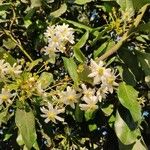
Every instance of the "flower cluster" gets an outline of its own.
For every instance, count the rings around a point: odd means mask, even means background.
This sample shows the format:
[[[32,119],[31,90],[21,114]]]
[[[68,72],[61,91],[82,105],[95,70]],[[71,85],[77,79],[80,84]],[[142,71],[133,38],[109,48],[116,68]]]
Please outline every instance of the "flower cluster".
[[[99,108],[99,103],[101,103],[103,99],[105,99],[108,93],[113,93],[114,88],[119,85],[115,82],[116,78],[114,72],[110,68],[106,68],[103,61],[99,61],[98,63],[93,60],[92,59],[90,65],[91,73],[87,76],[93,79],[93,85],[88,86],[82,82],[79,86],[75,88],[71,83],[62,83],[61,88],[59,89],[48,90],[51,89],[50,84],[45,80],[51,73],[44,73],[39,75],[35,73],[33,74],[29,71],[28,67],[21,70],[22,66],[16,63],[12,66],[3,59],[0,62],[0,74],[1,78],[5,79],[4,85],[1,91],[0,96],[0,105],[11,105],[17,97],[19,101],[25,103],[26,100],[34,101],[35,96],[40,98],[42,107],[41,108],[42,115],[41,116],[45,118],[45,122],[47,123],[51,121],[56,124],[56,121],[60,121],[64,122],[64,118],[59,116],[60,113],[64,113],[66,109],[70,108],[75,109],[77,104],[78,104],[81,110],[86,112],[87,111],[93,112]],[[66,35],[66,39],[70,35]],[[56,87],[53,84],[52,87]],[[48,33],[46,35],[48,38]]]
[[[104,62],[100,61],[97,64],[95,61],[91,60],[91,64],[90,65],[91,69],[91,73],[87,76],[93,78],[93,83],[94,85],[101,84],[101,89],[102,89],[107,92],[107,91],[111,93],[113,93],[113,90],[115,86],[119,86],[118,85],[115,81],[116,80],[116,76],[115,76],[113,71],[109,68],[107,68],[104,66]]]
[[[44,49],[42,49],[45,53],[45,55],[49,55],[49,57],[54,57],[56,56],[56,52],[58,52],[65,53],[66,49],[66,45],[68,42],[72,44],[74,44],[74,37],[73,32],[74,34],[73,28],[69,28],[69,26],[65,24],[61,25],[55,25],[57,26],[53,25],[48,27],[45,33],[45,37],[47,38],[48,42],[48,46],[45,46]]]
[[[22,72],[21,68],[23,67],[21,65],[17,65],[17,63],[14,63],[12,67],[9,63],[5,62],[4,58],[3,60],[2,58],[0,61],[0,78],[3,78],[7,75],[11,75],[11,76],[15,75],[15,76],[20,74]]]

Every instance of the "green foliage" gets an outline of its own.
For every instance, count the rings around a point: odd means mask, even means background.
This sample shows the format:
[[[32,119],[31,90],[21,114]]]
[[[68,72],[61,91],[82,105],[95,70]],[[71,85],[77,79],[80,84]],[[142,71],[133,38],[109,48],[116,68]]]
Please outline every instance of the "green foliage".
[[[116,117],[115,123],[114,125],[116,134],[120,141],[125,145],[129,145],[133,143],[137,140],[138,136],[140,136],[140,132],[139,129],[131,130],[121,117],[119,113],[120,112],[117,112]]]
[[[19,146],[23,150],[36,149],[36,150],[43,149],[105,149],[106,144],[116,149],[147,150],[150,144],[148,141],[150,127],[149,123],[150,103],[149,101],[150,97],[149,91],[150,85],[150,20],[149,16],[150,0],[103,0],[99,1],[89,0],[29,0],[2,0],[0,3],[0,103],[0,128],[1,132],[0,145],[0,149],[5,149],[6,145],[14,149]],[[111,142],[109,137],[112,137]]]
[[[118,91],[118,97],[121,104],[129,110],[132,116],[134,121],[140,123],[141,121],[141,107],[138,102],[137,100],[138,96],[138,92],[131,86],[127,85],[123,82],[124,83],[120,83]]]
[[[64,65],[67,70],[68,71],[70,76],[73,80],[76,85],[79,83],[79,77],[77,71],[77,66],[73,58],[67,58],[63,57]]]
[[[27,112],[24,110],[17,109],[15,116],[15,120],[16,124],[19,129],[20,135],[18,138],[20,137],[21,138],[22,136],[22,139],[28,149],[31,149],[32,148],[34,143],[35,143],[37,138],[35,128],[35,119],[32,111]]]

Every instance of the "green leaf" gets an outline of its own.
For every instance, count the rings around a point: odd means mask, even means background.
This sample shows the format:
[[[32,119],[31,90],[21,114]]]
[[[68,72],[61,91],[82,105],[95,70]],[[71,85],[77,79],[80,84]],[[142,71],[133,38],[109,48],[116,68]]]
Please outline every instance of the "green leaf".
[[[15,119],[16,125],[18,128],[23,140],[25,144],[28,149],[31,149],[36,140],[37,137],[35,127],[35,121],[34,116],[32,111],[26,112],[25,110],[17,109],[16,112]]]
[[[44,89],[48,87],[54,80],[53,79],[53,75],[51,73],[47,72],[43,72],[40,77],[39,76],[38,82],[41,83],[41,88]]]
[[[86,82],[92,84],[93,82],[92,78],[88,77],[88,76],[91,72],[89,68],[86,64],[80,64],[78,67],[78,74],[81,81]]]
[[[92,1],[94,0],[75,0],[74,4],[75,3],[79,5],[83,5]]]
[[[0,125],[3,123],[7,123],[8,119],[9,121],[8,111],[8,107],[6,108],[1,112],[0,113]]]
[[[77,71],[77,66],[73,58],[67,58],[63,57],[63,59],[65,67],[68,71],[70,76],[73,80],[76,85],[78,85],[79,81],[79,77]]]
[[[27,14],[24,18],[24,20],[30,20],[33,16],[36,11],[36,8],[34,8],[30,9],[27,13]]]
[[[3,46],[7,48],[8,50],[13,49],[17,46],[16,43],[9,38],[10,39],[4,40],[3,41]]]
[[[74,47],[78,48],[82,48],[86,43],[89,37],[89,33],[88,29],[85,33],[80,39],[74,46]]]
[[[134,86],[132,87],[136,86],[136,80],[134,75],[128,67],[124,65],[125,66],[122,66],[123,71],[122,69],[122,75],[123,81],[124,81],[129,85]]]
[[[84,63],[82,62],[86,61],[86,57],[85,56],[80,49],[81,48],[74,47],[73,50],[74,52],[74,56],[79,62]]]
[[[20,146],[24,145],[24,142],[20,133],[19,132],[17,139],[16,140],[19,146]]]
[[[134,143],[137,139],[137,138],[140,134],[140,130],[138,129],[136,129],[132,131],[130,129],[121,117],[118,111],[116,113],[116,118],[114,126],[116,134],[118,138],[124,145],[128,145]]]
[[[95,112],[91,111],[85,111],[84,115],[86,120],[87,121],[88,121],[94,118]]]
[[[138,30],[142,32],[149,33],[150,33],[150,22],[147,22],[149,23],[139,25]]]
[[[120,58],[124,63],[124,68],[127,70],[124,70],[125,75],[128,76],[128,74],[127,72],[131,72],[129,73],[132,77],[133,75],[134,81],[140,81],[142,77],[141,76],[141,71],[142,71],[140,67],[139,66],[138,60],[136,55],[130,50],[126,48],[122,48],[122,49],[118,51],[118,54]],[[128,81],[128,77],[126,78]],[[132,83],[132,78],[131,81]],[[128,58],[130,59],[127,59]]]
[[[2,3],[4,4],[0,4],[0,11],[6,10],[12,7],[12,4],[10,3]]]
[[[76,59],[80,62],[84,62],[86,59],[86,58],[82,52],[81,52],[80,48],[81,48],[85,45],[87,40],[88,40],[89,36],[89,31],[86,31],[85,33],[80,39],[74,46],[73,48],[74,52],[74,55]]]
[[[0,59],[6,59],[4,60],[12,65],[15,63],[16,63],[16,61],[7,51],[0,47]]]
[[[136,10],[138,10],[143,6],[148,3],[150,3],[150,0],[116,0],[119,5],[121,6],[122,10],[126,11],[124,10],[130,10],[134,12]]]
[[[59,17],[67,11],[67,7],[66,3],[65,3],[61,5],[59,9],[51,13],[51,15],[55,17]]]
[[[146,53],[137,51],[134,52],[136,53],[141,66],[143,71],[144,71],[144,72],[146,76],[150,75],[150,53]]]
[[[5,134],[5,136],[3,140],[4,141],[6,141],[10,139],[10,136],[11,138],[13,134]]]
[[[83,29],[90,32],[93,30],[92,28],[81,23],[76,22],[71,20],[65,20],[65,19],[63,20],[71,24],[80,29]]]
[[[88,126],[90,132],[91,132],[97,129],[97,125],[95,124],[91,124],[89,125]]]
[[[108,41],[104,43],[96,50],[94,50],[94,59],[97,57],[101,56],[104,52],[111,48],[114,44],[114,42],[112,41]]]
[[[113,110],[113,108],[114,108],[112,104],[109,105],[101,108],[103,112],[104,112],[106,116],[110,116],[112,114]]]
[[[40,7],[42,5],[41,0],[31,0],[31,8],[38,7]]]
[[[40,58],[38,59],[37,59],[31,62],[28,66],[28,71],[30,71],[37,65],[41,62],[42,62],[42,59]]]
[[[120,83],[117,94],[118,94],[118,97],[121,104],[130,111],[131,115],[133,119],[136,123],[140,123],[141,121],[141,107],[137,100],[138,96],[138,92],[131,86],[127,85],[127,84],[123,82],[121,83]]]
[[[79,106],[79,102],[76,106],[75,113],[75,120],[78,122],[82,122],[83,120],[83,113],[84,115],[83,110],[82,112]]]

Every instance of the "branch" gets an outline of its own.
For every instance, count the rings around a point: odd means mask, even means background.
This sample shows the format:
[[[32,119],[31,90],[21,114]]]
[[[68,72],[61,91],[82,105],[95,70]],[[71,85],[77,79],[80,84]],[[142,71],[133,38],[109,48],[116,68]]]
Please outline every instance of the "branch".
[[[111,48],[105,53],[97,59],[98,61],[103,60],[110,56],[119,50],[119,49],[123,44],[124,43],[128,40],[127,39],[133,35],[134,31],[138,26],[141,20],[142,19],[145,12],[147,8],[150,4],[147,4],[145,5],[140,9],[139,14],[135,19],[134,23],[133,24],[129,30],[123,35],[120,41]]]

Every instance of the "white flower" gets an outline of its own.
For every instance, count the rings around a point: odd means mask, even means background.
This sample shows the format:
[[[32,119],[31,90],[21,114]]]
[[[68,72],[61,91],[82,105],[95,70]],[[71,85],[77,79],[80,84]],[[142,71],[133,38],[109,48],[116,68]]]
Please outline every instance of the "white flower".
[[[83,90],[83,92],[81,92],[85,95],[81,98],[84,100],[84,97],[88,98],[95,95],[95,89],[87,88],[85,84],[82,84],[81,86]]]
[[[98,101],[98,100],[97,96],[90,96],[92,97],[87,97],[89,98],[85,97],[84,100],[86,104],[79,104],[81,110],[88,111],[94,111],[99,108],[98,107],[97,105],[96,105]]]
[[[40,115],[45,118],[46,118],[45,121],[45,123],[49,123],[47,122],[51,121],[53,122],[56,123],[56,120],[63,122],[65,120],[57,115],[61,113],[63,113],[65,111],[63,107],[62,109],[53,108],[53,105],[52,104],[48,102],[48,109],[47,109],[44,107],[41,108],[41,111],[45,114]]]
[[[88,76],[89,77],[93,77],[94,79],[93,83],[94,85],[102,83],[101,82],[103,77],[104,77],[105,73],[109,71],[111,69],[107,69],[104,67],[104,63],[101,61],[99,61],[98,65],[95,61],[91,60],[91,64],[90,65],[92,74],[91,72]]]
[[[48,26],[46,32],[44,33],[45,37],[50,38],[48,37],[53,37],[54,36],[56,31],[55,30],[55,26],[54,25],[52,26]]]
[[[74,42],[74,37],[73,32],[74,34],[73,28],[69,28],[69,26],[64,24],[62,25],[52,26],[48,27],[45,33],[44,33],[46,37],[48,40],[48,46],[43,49],[43,50],[45,53],[45,55],[54,56],[55,53],[58,52],[64,53],[66,50],[65,44],[66,45],[69,41],[72,45]]]
[[[0,95],[0,106],[4,101],[4,103],[9,104],[13,103],[12,102],[11,98],[15,95],[13,94],[11,94],[9,90],[4,88],[3,87]]]
[[[99,102],[101,102],[103,98],[105,99],[108,93],[107,87],[100,87],[96,93],[96,95],[98,98]]]
[[[14,75],[18,75],[23,72],[22,71],[21,69],[23,67],[21,65],[17,65],[15,62],[12,67],[10,64],[7,69],[8,69],[7,72],[7,74]]]
[[[80,94],[76,94],[76,91],[69,86],[67,86],[67,90],[62,92],[59,94],[61,102],[62,102],[66,105],[69,105],[73,108],[75,108],[75,103],[77,103],[80,96]]]
[[[3,59],[1,59],[0,62],[0,77],[4,77],[5,76],[8,69],[9,64],[4,62],[6,61]]]
[[[58,34],[61,38],[62,39],[66,41],[69,41],[72,45],[74,42],[74,37],[73,32],[74,34],[73,28],[69,28],[69,25],[67,25],[63,23],[63,25],[57,25],[56,28],[56,32],[57,30],[56,34]]]
[[[102,83],[101,87],[103,88],[107,88],[107,92],[108,91],[111,93],[113,93],[114,86],[115,87],[119,86],[117,85],[119,84],[115,82],[116,78],[116,77],[113,72],[107,72],[107,74],[105,74],[105,78],[102,79]]]
[[[52,45],[52,44],[48,44],[50,45],[44,47],[42,50],[44,53],[45,51],[45,55],[49,55],[49,57],[54,57],[55,59],[56,55],[55,53],[57,52],[57,51],[55,47],[55,46]]]

